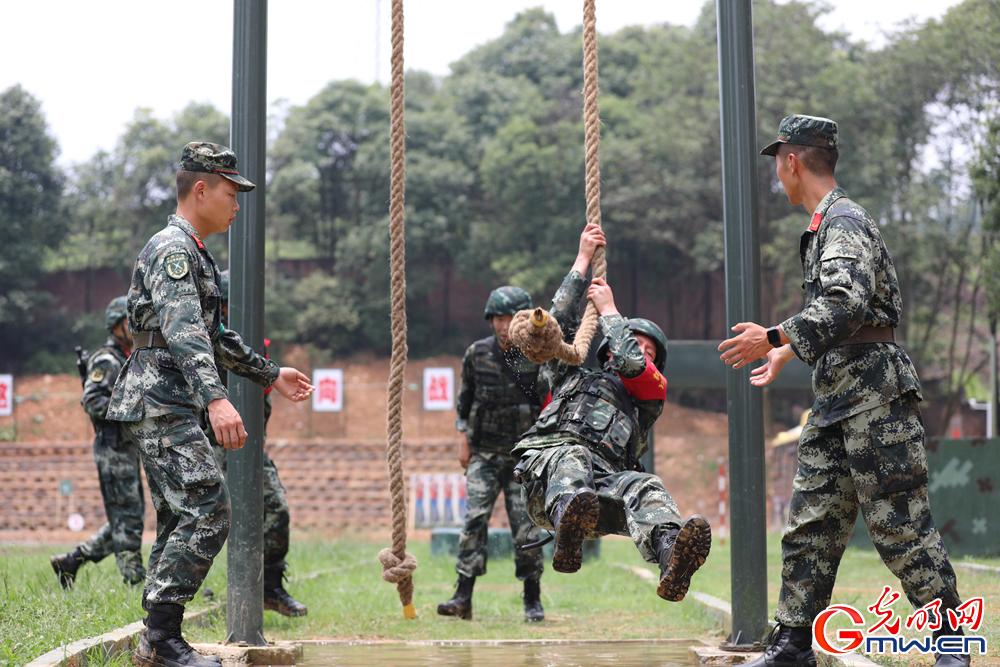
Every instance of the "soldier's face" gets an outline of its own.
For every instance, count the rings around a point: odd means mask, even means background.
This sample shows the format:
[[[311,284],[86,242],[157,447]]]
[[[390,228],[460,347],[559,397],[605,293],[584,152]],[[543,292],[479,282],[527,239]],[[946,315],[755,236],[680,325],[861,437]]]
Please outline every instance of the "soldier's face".
[[[501,345],[506,346],[512,345],[509,336],[509,328],[513,315],[493,315],[491,318],[491,325]]]
[[[657,352],[656,344],[653,339],[645,334],[634,332],[634,335],[639,345],[639,346],[649,363],[653,364],[655,362],[656,350]]]
[[[210,187],[205,190],[204,209],[204,219],[209,223],[212,233],[222,233],[228,231],[240,207],[237,201],[236,195],[238,191],[237,185],[227,179],[222,179],[214,187]]]

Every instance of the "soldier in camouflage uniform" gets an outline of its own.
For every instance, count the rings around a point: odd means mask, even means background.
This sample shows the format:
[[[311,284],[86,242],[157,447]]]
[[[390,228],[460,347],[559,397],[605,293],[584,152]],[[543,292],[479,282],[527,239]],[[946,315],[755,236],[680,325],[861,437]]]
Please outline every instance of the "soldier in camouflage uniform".
[[[812,620],[829,605],[838,567],[860,509],[878,552],[917,609],[938,598],[946,610],[960,605],[956,576],[929,509],[924,431],[919,408],[920,386],[914,367],[894,338],[902,307],[894,266],[874,220],[835,183],[834,170],[838,155],[837,125],[829,119],[792,114],[781,121],[778,139],[760,152],[776,158],[777,175],[791,204],[804,206],[813,216],[799,244],[806,291],[805,309],[770,330],[753,323],[740,323],[732,328],[741,334],[721,343],[722,359],[736,369],[762,357],[767,363],[751,372],[754,386],[768,385],[794,355],[813,366],[813,386],[817,398],[799,440],[798,463],[788,521],[782,540],[782,584],[771,648],[751,665],[816,665],[811,636]],[[969,665],[969,655],[939,654],[937,666]],[[955,634],[945,622],[935,637]]]
[[[463,359],[461,385],[458,395],[456,428],[461,434],[459,461],[466,470],[468,509],[460,538],[457,570],[459,578],[455,597],[438,605],[438,614],[472,620],[472,592],[476,578],[487,573],[489,519],[499,494],[503,491],[514,543],[518,546],[538,540],[539,530],[529,519],[522,500],[519,486],[513,479],[514,462],[509,454],[520,435],[534,422],[549,391],[547,385],[539,378],[538,367],[522,355],[508,337],[508,328],[513,315],[520,310],[531,308],[531,296],[520,287],[506,286],[493,290],[488,299],[484,314],[495,334],[475,342],[467,350]],[[541,551],[515,549],[515,575],[523,582],[525,618],[529,623],[544,620],[544,610],[540,600],[540,580],[543,570]]]
[[[686,596],[692,575],[706,561],[711,545],[711,530],[704,517],[696,515],[685,521],[659,477],[643,472],[638,458],[647,450],[648,433],[663,410],[667,383],[662,374],[667,354],[666,336],[654,322],[640,318],[626,319],[618,313],[610,286],[603,280],[594,280],[588,288],[585,275],[596,247],[605,243],[600,226],[589,224],[582,233],[578,258],[553,299],[551,315],[557,319],[566,338],[570,340],[578,323],[579,302],[585,291],[598,309],[604,339],[596,354],[603,370],[587,370],[555,359],[543,366],[542,376],[553,389],[553,398],[512,451],[520,459],[516,471],[533,522],[554,532],[553,570],[574,573],[582,566],[582,541],[608,534],[630,535],[645,561],[659,563],[661,574],[657,594],[664,599],[677,602]]]
[[[292,598],[283,587],[284,572],[289,567],[285,560],[289,547],[290,512],[276,467],[265,449],[263,456],[263,510],[264,608],[286,616],[297,617],[307,615],[308,607]],[[210,424],[205,423],[205,430],[211,444],[217,462],[228,482],[227,467],[227,450],[216,438]],[[220,280],[222,304],[222,324],[228,327],[229,270],[221,271]],[[266,442],[266,428],[272,411],[271,388],[264,391],[264,438]],[[225,387],[228,381],[228,374],[223,366],[218,365],[220,380]],[[265,359],[269,342],[265,339]]]
[[[194,596],[228,535],[231,511],[227,485],[201,425],[204,411],[221,443],[228,448],[242,448],[247,433],[220,380],[215,364],[297,401],[306,399],[313,390],[306,376],[292,368],[280,368],[245,345],[239,335],[221,324],[221,292],[218,266],[202,242],[208,235],[227,231],[239,208],[236,192],[252,190],[255,186],[237,173],[235,153],[222,145],[194,142],[184,146],[177,178],[177,214],[169,216],[167,226],[151,238],[137,258],[128,299],[128,323],[136,344],[114,388],[107,418],[120,422],[139,450],[157,515],[157,535],[150,557],[143,604],[149,615],[133,659],[137,664],[161,667],[217,667],[218,663],[195,652],[180,634],[185,604]]]
[[[80,567],[86,562],[98,562],[113,552],[124,582],[130,585],[137,585],[145,580],[146,570],[142,562],[141,547],[145,508],[139,456],[132,441],[123,434],[119,424],[105,419],[113,387],[133,344],[126,320],[126,296],[112,299],[106,310],[106,326],[110,334],[105,344],[93,351],[88,358],[81,402],[95,428],[94,453],[107,520],[90,538],[69,553],[51,556],[50,562],[63,588],[70,588]]]

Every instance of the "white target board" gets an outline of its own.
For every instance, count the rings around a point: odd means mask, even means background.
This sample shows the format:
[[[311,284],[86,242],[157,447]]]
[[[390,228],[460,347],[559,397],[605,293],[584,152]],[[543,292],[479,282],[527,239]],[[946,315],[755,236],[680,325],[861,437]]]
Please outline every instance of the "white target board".
[[[312,406],[314,412],[339,412],[343,410],[343,394],[344,386],[342,369],[313,369],[312,383],[317,387],[312,396],[313,400]]]

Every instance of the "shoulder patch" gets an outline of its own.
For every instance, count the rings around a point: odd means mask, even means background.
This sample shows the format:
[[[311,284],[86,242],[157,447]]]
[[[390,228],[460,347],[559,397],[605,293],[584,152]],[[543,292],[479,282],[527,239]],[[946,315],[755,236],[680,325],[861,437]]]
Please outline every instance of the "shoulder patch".
[[[91,382],[98,383],[102,381],[106,376],[106,371],[104,368],[97,366],[92,371],[89,378]]]
[[[166,272],[169,277],[176,280],[184,277],[189,271],[189,263],[187,254],[183,252],[178,252],[170,255],[165,258],[164,263]]]

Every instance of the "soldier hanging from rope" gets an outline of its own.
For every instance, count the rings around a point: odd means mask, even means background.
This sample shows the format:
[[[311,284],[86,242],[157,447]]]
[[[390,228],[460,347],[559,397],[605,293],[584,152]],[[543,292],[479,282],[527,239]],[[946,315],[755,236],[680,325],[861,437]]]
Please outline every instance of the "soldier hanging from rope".
[[[685,521],[659,477],[644,472],[638,459],[646,451],[648,433],[664,408],[667,382],[662,374],[667,356],[666,338],[658,325],[644,318],[625,319],[617,310],[610,286],[602,278],[594,279],[588,288],[585,276],[597,248],[606,245],[601,226],[591,223],[582,231],[577,259],[554,297],[550,315],[558,321],[565,339],[570,340],[578,323],[578,305],[585,291],[600,313],[599,325],[605,336],[596,353],[602,370],[583,369],[555,358],[544,365],[541,373],[553,390],[552,399],[511,453],[520,459],[515,472],[533,522],[554,532],[553,570],[572,574],[582,567],[582,542],[608,534],[630,535],[645,561],[659,564],[661,572],[657,595],[672,602],[684,599],[693,574],[706,561],[711,545],[711,529],[705,517],[694,515]]]

